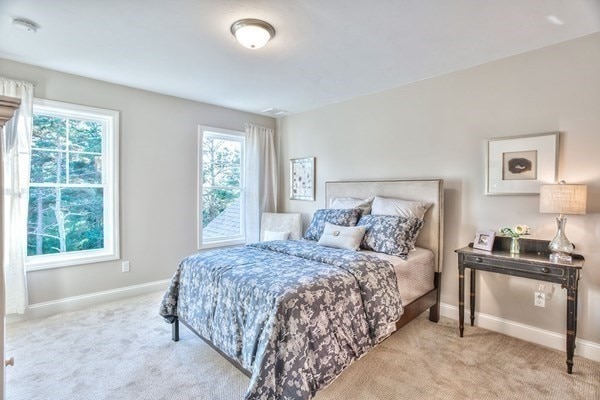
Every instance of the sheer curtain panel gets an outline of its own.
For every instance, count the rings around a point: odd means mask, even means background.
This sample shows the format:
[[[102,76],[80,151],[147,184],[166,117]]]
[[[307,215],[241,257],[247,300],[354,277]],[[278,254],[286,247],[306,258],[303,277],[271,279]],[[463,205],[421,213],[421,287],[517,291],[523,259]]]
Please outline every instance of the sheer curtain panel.
[[[25,266],[25,260],[27,248],[27,221],[29,194],[30,162],[31,137],[32,133],[33,95],[33,84],[26,82],[13,80],[0,77],[0,95],[21,98],[21,106],[16,112],[12,120],[5,125],[3,133],[3,207],[4,251],[4,261],[6,304],[6,314],[24,313],[27,306],[27,292]]]
[[[274,140],[274,129],[245,124],[245,144],[246,148],[245,161],[245,208],[246,212],[245,223],[246,243],[259,242],[261,213],[266,212],[277,212],[277,189],[278,181],[277,164]]]

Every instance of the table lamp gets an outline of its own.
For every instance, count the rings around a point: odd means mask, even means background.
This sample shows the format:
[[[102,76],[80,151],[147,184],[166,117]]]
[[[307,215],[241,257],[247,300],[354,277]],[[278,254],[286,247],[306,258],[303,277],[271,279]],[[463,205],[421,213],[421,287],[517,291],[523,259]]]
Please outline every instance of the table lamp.
[[[568,240],[565,234],[565,227],[567,219],[564,214],[577,214],[582,215],[586,213],[587,185],[581,185],[567,184],[563,180],[559,184],[541,185],[540,190],[540,204],[539,211],[542,213],[549,213],[560,214],[557,218],[557,225],[558,229],[556,235],[549,245],[549,249],[551,253],[550,258],[551,262],[571,262],[574,248],[573,244]]]

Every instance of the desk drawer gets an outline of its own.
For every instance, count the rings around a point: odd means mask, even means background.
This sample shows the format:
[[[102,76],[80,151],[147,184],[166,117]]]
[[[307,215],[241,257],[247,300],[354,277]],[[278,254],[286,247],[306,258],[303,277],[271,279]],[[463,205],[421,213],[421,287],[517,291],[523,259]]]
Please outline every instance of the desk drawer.
[[[464,261],[467,268],[472,267],[476,269],[479,266],[483,267],[480,269],[489,269],[489,267],[500,270],[506,270],[507,273],[511,271],[542,275],[557,278],[565,278],[565,269],[548,265],[532,263],[525,263],[521,260],[515,261],[508,259],[489,258],[484,255],[465,255]]]

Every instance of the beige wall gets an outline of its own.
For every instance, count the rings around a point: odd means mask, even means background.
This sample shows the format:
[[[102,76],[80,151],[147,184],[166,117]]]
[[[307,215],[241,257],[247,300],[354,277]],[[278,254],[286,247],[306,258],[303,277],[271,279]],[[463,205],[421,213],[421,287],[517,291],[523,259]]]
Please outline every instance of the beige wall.
[[[281,199],[284,210],[304,213],[305,224],[313,210],[324,207],[324,182],[331,180],[401,178],[443,178],[445,182],[445,245],[442,302],[457,306],[457,259],[453,250],[469,243],[477,229],[495,229],[520,223],[529,224],[536,237],[551,239],[555,231],[554,215],[538,214],[538,196],[484,196],[484,142],[489,138],[557,131],[561,132],[559,164],[559,178],[571,183],[589,184],[588,214],[584,216],[569,216],[566,233],[586,259],[586,268],[580,285],[578,338],[600,343],[600,233],[600,45],[600,33],[583,38],[394,89],[350,100],[346,102],[287,117],[277,122],[281,143],[282,184]],[[543,309],[533,306],[533,292],[537,285],[535,281],[480,272],[478,276],[478,310],[486,314],[565,334],[566,294],[558,286],[553,299]],[[316,156],[316,202],[289,201],[289,158]]]
[[[120,139],[121,259],[131,261],[131,272],[122,274],[120,261],[83,265],[28,273],[29,300],[32,304],[170,278],[181,259],[196,250],[196,200],[197,128],[199,124],[234,130],[243,130],[245,121],[273,128],[275,123],[274,119],[266,117],[121,86],[0,59],[0,75],[34,82],[36,97],[116,110],[120,111]]]

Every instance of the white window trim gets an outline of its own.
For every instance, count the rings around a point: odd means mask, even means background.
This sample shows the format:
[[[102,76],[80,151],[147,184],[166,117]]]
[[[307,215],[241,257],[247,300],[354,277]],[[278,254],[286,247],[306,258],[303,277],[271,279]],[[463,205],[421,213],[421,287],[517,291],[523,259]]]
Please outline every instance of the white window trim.
[[[104,222],[105,233],[103,249],[76,251],[64,253],[30,256],[26,256],[26,271],[33,271],[117,260],[120,258],[119,193],[119,112],[117,111],[36,98],[34,102],[34,110],[50,114],[55,114],[72,118],[103,120],[110,133],[103,138],[102,145],[102,163],[103,179],[112,179],[112,185],[107,185],[104,194]],[[107,235],[109,229],[112,234]]]
[[[196,223],[197,241],[197,249],[201,250],[220,247],[236,246],[245,244],[245,217],[241,221],[241,229],[242,233],[240,237],[214,240],[208,240],[204,243],[203,234],[202,218],[203,204],[202,196],[203,190],[203,178],[202,173],[203,163],[203,140],[205,131],[213,136],[223,133],[223,138],[231,140],[231,136],[239,137],[243,145],[242,149],[241,160],[242,169],[241,184],[242,195],[241,198],[241,209],[244,214],[245,212],[245,134],[244,132],[199,125],[198,130],[197,163],[197,219]]]

